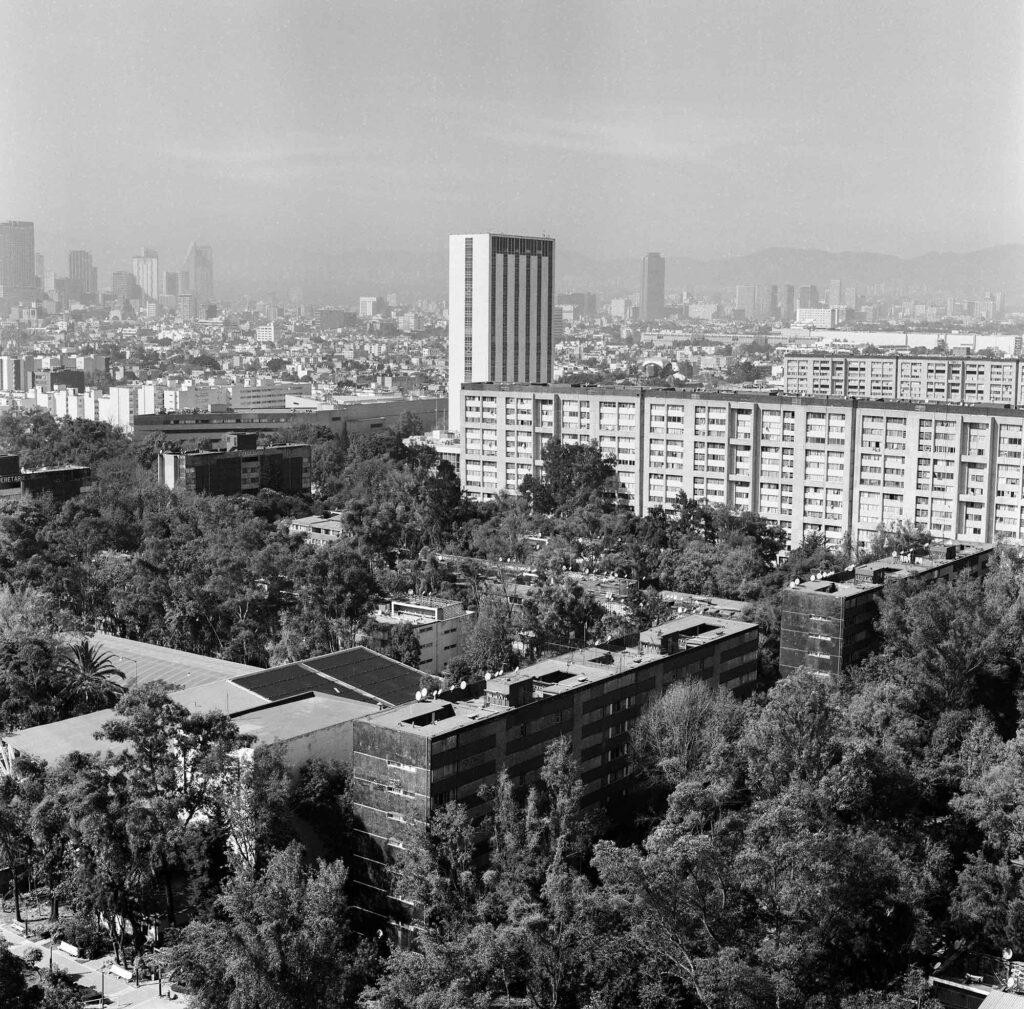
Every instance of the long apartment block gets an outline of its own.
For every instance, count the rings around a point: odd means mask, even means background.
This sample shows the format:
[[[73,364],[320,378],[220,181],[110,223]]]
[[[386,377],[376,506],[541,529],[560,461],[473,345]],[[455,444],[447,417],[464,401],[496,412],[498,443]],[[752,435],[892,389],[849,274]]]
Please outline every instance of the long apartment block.
[[[417,842],[418,832],[434,810],[452,800],[464,803],[476,823],[489,811],[479,790],[494,783],[503,768],[516,786],[528,786],[538,779],[547,746],[560,736],[569,736],[577,760],[585,805],[627,801],[635,785],[628,731],[647,702],[676,682],[697,679],[740,692],[750,689],[757,675],[757,625],[707,616],[688,615],[643,632],[636,646],[617,651],[594,648],[549,659],[523,669],[490,677],[484,682],[437,692],[366,716],[353,723],[352,798],[358,826],[351,868],[357,908],[397,926],[413,922],[413,903],[401,875],[402,852]]]
[[[479,499],[515,492],[526,475],[540,473],[543,445],[554,436],[567,444],[596,442],[605,455],[614,459],[620,498],[639,514],[672,506],[680,490],[692,498],[758,513],[786,528],[794,545],[812,531],[839,545],[848,535],[855,545],[867,545],[880,525],[908,521],[941,539],[972,543],[1024,539],[1024,409],[991,405],[914,404],[875,400],[690,392],[613,387],[477,384],[464,385],[461,396],[462,434],[461,480],[466,493]]]
[[[958,405],[977,404],[1024,407],[1024,358],[990,359],[970,357],[871,355],[827,355],[795,354],[784,358],[784,391],[791,395],[841,397]]]

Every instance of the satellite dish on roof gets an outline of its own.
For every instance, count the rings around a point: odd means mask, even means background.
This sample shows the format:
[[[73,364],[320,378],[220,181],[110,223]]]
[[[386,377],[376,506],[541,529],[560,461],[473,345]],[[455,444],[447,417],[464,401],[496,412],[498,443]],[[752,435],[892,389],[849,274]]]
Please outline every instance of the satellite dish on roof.
[[[491,677],[491,673],[486,671],[485,676],[485,681],[490,681]]]
[[[465,690],[467,688],[467,684],[465,680],[460,681],[460,682],[459,686],[461,690]]]
[[[415,694],[415,698],[417,701],[421,700],[422,695],[422,691],[418,690],[417,690]]]

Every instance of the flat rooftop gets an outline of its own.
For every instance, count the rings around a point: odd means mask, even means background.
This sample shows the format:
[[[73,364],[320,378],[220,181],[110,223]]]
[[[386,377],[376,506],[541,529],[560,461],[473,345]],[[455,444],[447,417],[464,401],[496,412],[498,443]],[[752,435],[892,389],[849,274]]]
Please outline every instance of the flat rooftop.
[[[226,660],[193,654],[180,650],[133,640],[97,631],[88,638],[94,646],[108,655],[115,666],[125,674],[124,684],[146,683],[159,680],[176,687],[188,687],[223,681],[230,678],[257,671],[257,667]]]
[[[960,363],[977,363],[982,362],[1002,364],[1018,364],[1024,362],[1024,358],[1014,357],[989,358],[970,354],[957,354],[933,350],[911,351],[905,348],[898,348],[871,354],[861,354],[844,347],[838,347],[834,349],[824,348],[819,351],[800,350],[785,354],[787,359],[802,359],[839,358],[870,361],[879,359],[924,360]]]
[[[741,405],[756,404],[771,407],[790,405],[841,409],[852,408],[894,412],[981,416],[997,415],[1002,418],[1024,419],[1024,408],[1006,406],[999,404],[924,402],[913,400],[870,399],[865,397],[780,394],[758,389],[740,391],[736,393],[701,390],[599,385],[581,385],[558,383],[463,383],[463,392],[486,394],[511,393],[556,394],[560,396],[587,395],[642,399],[647,401],[664,399],[713,403],[723,405],[734,403]]]
[[[280,741],[285,742],[351,721],[378,710],[376,704],[336,697],[325,694],[317,694],[311,697],[298,698],[282,703],[237,715],[232,718],[241,734],[254,737],[257,743],[270,744]]]
[[[355,647],[265,669],[256,670],[236,679],[235,684],[268,700],[277,700],[311,691],[355,700],[396,704],[412,698],[425,675],[418,670],[362,646]],[[439,686],[440,679],[434,678]]]
[[[103,725],[115,717],[113,710],[109,708],[87,714],[25,729],[5,735],[0,742],[7,750],[41,759],[52,765],[73,752],[91,753],[120,752],[126,749],[129,744],[96,739],[95,734],[100,731]]]
[[[788,586],[790,590],[805,593],[823,593],[850,596],[880,588],[887,580],[911,578],[930,570],[937,569],[964,559],[988,553],[993,549],[992,544],[944,544],[938,546],[934,545],[929,553],[915,556],[901,555],[888,557],[833,572],[824,573],[820,576]],[[956,552],[950,557],[945,556],[947,549]]]
[[[586,685],[598,683],[663,660],[664,654],[651,648],[664,638],[693,631],[692,642],[685,642],[685,647],[696,647],[756,629],[757,624],[703,615],[687,615],[641,632],[641,646],[615,651],[594,647],[544,659],[530,666],[491,678],[485,687],[488,692],[508,693],[511,685],[532,680],[534,700],[570,693]],[[489,703],[484,695],[485,686],[477,682],[464,690],[454,687],[420,701],[411,700],[396,707],[368,715],[367,720],[379,726],[408,731],[424,738],[435,738],[470,725],[505,716],[510,708]]]

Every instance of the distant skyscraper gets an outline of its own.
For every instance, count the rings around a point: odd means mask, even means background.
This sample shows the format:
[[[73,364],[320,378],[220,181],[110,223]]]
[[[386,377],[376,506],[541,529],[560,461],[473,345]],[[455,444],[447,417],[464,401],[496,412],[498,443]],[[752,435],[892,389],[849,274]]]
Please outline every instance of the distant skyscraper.
[[[541,383],[552,381],[554,329],[554,262],[555,244],[553,239],[491,234],[450,235],[449,252],[449,428],[460,430],[460,388],[464,382],[518,382]]]
[[[155,250],[144,248],[139,256],[133,257],[132,264],[132,271],[139,287],[147,299],[155,301],[160,294],[159,281],[160,276],[158,255]]]
[[[756,318],[760,322],[768,321],[774,319],[778,312],[778,287],[774,285],[758,285],[756,290],[755,309]]]
[[[779,306],[781,323],[785,324],[789,324],[795,319],[796,311],[796,297],[794,285],[783,285],[780,289],[780,302]]]
[[[797,308],[817,308],[820,303],[820,296],[817,287],[813,285],[799,287]]]
[[[121,301],[137,299],[141,293],[136,276],[133,272],[125,271],[115,271],[112,275],[111,289],[114,297],[117,301]]]
[[[93,266],[91,253],[83,250],[74,250],[69,253],[69,297],[73,300],[89,301],[96,295],[96,272]]]
[[[175,271],[165,271],[163,275],[163,295],[176,297],[179,293],[179,280],[180,274]]]
[[[0,287],[9,293],[3,295],[7,297],[23,298],[24,294],[19,292],[30,292],[36,288],[34,226],[32,222],[16,221],[7,221],[0,224]]]
[[[757,288],[753,285],[737,285],[736,289],[734,306],[737,311],[742,311],[746,319],[751,320],[755,317],[756,295]]]
[[[745,318],[749,321],[763,322],[773,319],[778,307],[778,288],[774,285],[738,285],[736,289],[735,304],[736,309],[744,312]]]
[[[828,303],[829,307],[839,307],[845,305],[843,280],[839,279],[834,279],[829,281],[828,296]]]
[[[181,282],[179,286],[179,294],[190,294],[194,296],[197,313],[202,306],[213,302],[214,298],[212,247],[200,246],[193,242],[189,249],[182,270]],[[181,286],[187,282],[186,290]]]
[[[575,320],[583,317],[594,318],[597,314],[597,303],[596,294],[589,292],[573,292],[558,295],[556,299],[556,305],[566,305],[573,307]]]
[[[661,318],[664,314],[665,290],[665,261],[662,255],[658,253],[648,253],[643,260],[643,282],[641,292],[641,300],[640,311],[642,322]]]
[[[35,270],[34,270],[37,286],[42,287],[44,283],[46,273],[45,268],[45,260],[43,255],[38,253],[34,255]]]

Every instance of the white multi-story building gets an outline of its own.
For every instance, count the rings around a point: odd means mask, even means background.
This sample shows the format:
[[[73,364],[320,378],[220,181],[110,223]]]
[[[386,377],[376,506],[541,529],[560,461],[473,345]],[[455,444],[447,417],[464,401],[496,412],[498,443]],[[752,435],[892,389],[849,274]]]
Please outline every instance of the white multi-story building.
[[[419,668],[422,672],[443,675],[453,660],[461,655],[463,642],[475,620],[476,614],[465,610],[461,602],[433,597],[410,596],[393,599],[376,616],[377,623],[386,624],[405,624],[410,626],[416,635],[420,649]]]
[[[835,329],[845,318],[845,308],[833,307],[801,307],[796,310],[795,327],[800,328]]]
[[[260,344],[275,345],[281,337],[283,337],[286,331],[285,324],[279,320],[275,320],[259,326],[256,328],[256,341]]]
[[[133,430],[135,416],[138,411],[138,387],[120,386],[112,386],[107,395],[101,396],[98,419],[126,431]]]
[[[787,355],[784,362],[784,388],[786,393],[796,395],[855,396],[860,398],[910,401],[928,403],[968,404],[986,403],[1024,407],[1024,358],[1001,359],[964,357],[864,355]]]
[[[795,545],[812,531],[839,545],[848,536],[854,545],[867,543],[880,525],[909,522],[941,538],[974,543],[1024,539],[1024,409],[993,405],[922,405],[889,401],[755,395],[733,398],[725,394],[590,388],[472,384],[463,389],[461,477],[466,493],[479,499],[517,490],[525,476],[541,472],[543,447],[552,436],[567,444],[595,442],[614,463],[620,498],[641,515],[657,508],[672,509],[680,491],[690,498],[755,512],[784,527]]]
[[[546,383],[552,379],[554,332],[554,239],[494,234],[450,235],[449,248],[449,425],[458,431],[460,387],[467,382]]]

